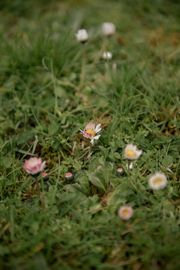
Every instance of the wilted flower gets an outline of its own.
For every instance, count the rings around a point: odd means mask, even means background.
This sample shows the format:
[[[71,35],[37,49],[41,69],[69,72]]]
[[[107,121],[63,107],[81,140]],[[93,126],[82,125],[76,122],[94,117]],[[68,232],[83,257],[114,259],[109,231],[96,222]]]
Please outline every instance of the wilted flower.
[[[27,160],[25,160],[23,167],[26,172],[30,174],[34,175],[38,173],[43,171],[45,167],[45,162],[46,164],[45,160],[44,163],[41,158],[33,157],[32,157]]]
[[[107,36],[111,36],[115,33],[116,29],[115,25],[113,23],[109,22],[104,22],[102,25],[102,33]]]
[[[112,58],[112,53],[108,51],[104,51],[106,52],[103,52],[102,57],[104,60],[111,60]]]
[[[101,129],[101,124],[97,124],[97,126],[95,123],[91,122],[87,124],[84,130],[80,130],[80,131],[84,138],[90,139],[91,144],[94,144],[94,141],[99,139],[100,135],[101,134],[99,134],[102,128]]]
[[[150,177],[148,181],[149,183],[150,188],[152,188],[154,190],[164,189],[167,185],[167,179],[166,175],[160,172],[158,172],[156,173]]]
[[[125,206],[120,207],[118,211],[118,213],[119,217],[123,220],[129,220],[131,218],[133,214],[133,210],[131,206],[129,206],[125,205]]]
[[[79,29],[77,33],[76,34],[77,41],[84,43],[88,40],[88,34],[86,29]]]
[[[68,180],[72,180],[74,176],[73,177],[73,173],[69,172],[68,172],[66,173],[65,174],[65,179]]]
[[[139,158],[142,153],[142,150],[138,150],[136,145],[130,144],[129,144],[125,147],[124,152],[124,157],[127,159],[131,160],[135,160]]]

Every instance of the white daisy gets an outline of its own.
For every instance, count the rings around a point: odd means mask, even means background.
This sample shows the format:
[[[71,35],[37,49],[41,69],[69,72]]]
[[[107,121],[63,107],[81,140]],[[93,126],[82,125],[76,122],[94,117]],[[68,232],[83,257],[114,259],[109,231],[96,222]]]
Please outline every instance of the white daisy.
[[[151,189],[155,190],[164,189],[167,185],[167,179],[166,175],[160,172],[158,172],[156,173],[149,178],[148,182]]]
[[[125,147],[124,152],[124,156],[125,158],[130,160],[134,160],[138,159],[141,155],[142,154],[142,150],[138,150],[136,145],[130,144],[129,144]]]
[[[128,220],[133,216],[133,212],[134,212],[131,206],[125,205],[121,207],[120,207],[118,211],[118,213],[119,217],[123,220]]]
[[[84,138],[90,139],[91,144],[94,144],[94,141],[100,139],[98,138],[102,135],[99,134],[102,129],[101,126],[101,124],[97,124],[97,126],[95,123],[91,122],[87,124],[84,130],[80,130],[80,131]]]
[[[113,23],[109,22],[104,22],[102,25],[102,33],[106,36],[111,36],[115,33],[116,29],[115,25]]]
[[[88,34],[86,29],[79,29],[77,33],[76,32],[76,37],[77,41],[84,43],[85,42],[88,40]]]

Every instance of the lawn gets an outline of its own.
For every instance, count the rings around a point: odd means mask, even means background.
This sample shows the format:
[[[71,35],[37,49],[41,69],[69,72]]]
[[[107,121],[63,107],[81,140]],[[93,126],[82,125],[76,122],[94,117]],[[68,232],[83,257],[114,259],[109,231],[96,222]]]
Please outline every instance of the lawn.
[[[178,77],[180,28],[178,18],[178,1],[168,0],[118,0],[68,0],[64,1],[28,0],[0,0],[0,7],[0,150],[0,270],[79,270],[180,270],[180,183],[178,177],[180,173],[180,110]],[[36,156],[46,162],[45,174],[30,175],[23,167],[24,161]],[[101,125],[100,137],[93,145],[80,133],[90,121]],[[156,172],[162,172],[167,179],[167,186],[163,189],[155,190],[150,187],[148,178]],[[142,153],[138,159],[132,162],[125,157],[124,150],[128,144],[135,144]],[[102,36],[101,25],[105,22],[113,22],[117,31],[110,37]],[[124,204],[133,208],[133,216],[126,221],[121,218],[118,211]],[[87,29],[89,38],[85,44],[77,41],[75,34],[81,28]],[[112,59],[102,59],[102,54],[107,51],[112,52]],[[65,177],[66,172],[72,172],[73,178]],[[121,173],[116,172],[121,167]]]

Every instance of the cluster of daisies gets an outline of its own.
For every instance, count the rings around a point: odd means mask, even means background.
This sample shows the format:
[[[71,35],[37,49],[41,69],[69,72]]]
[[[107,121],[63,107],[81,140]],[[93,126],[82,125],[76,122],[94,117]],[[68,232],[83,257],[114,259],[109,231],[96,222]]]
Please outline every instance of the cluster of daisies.
[[[163,189],[167,186],[167,178],[165,174],[161,172],[156,172],[156,173],[150,176],[148,180],[149,187],[154,190],[158,190]],[[139,158],[142,154],[142,150],[139,150],[136,145],[130,144],[129,144],[125,147],[124,152],[124,158],[131,161],[130,166],[129,164],[129,169],[132,169],[133,167],[133,162]],[[123,205],[125,206],[120,207],[118,211],[118,213],[119,217],[123,220],[128,220],[133,216],[133,212],[134,212],[132,207],[128,205]],[[119,173],[123,172],[122,171],[122,168],[119,168]]]
[[[32,157],[27,160],[25,160],[23,167],[25,171],[29,174],[34,175],[41,173],[43,177],[47,177],[47,173],[43,170],[45,170],[46,163],[44,160],[43,162],[41,158],[34,157]],[[102,128],[100,123],[97,124],[93,122],[91,122],[87,124],[83,130],[80,130],[80,133],[84,139],[84,140],[88,140],[93,146],[95,142],[96,141],[100,139]],[[136,145],[132,144],[127,144],[125,148],[124,149],[123,155],[126,160],[130,161],[128,169],[132,169],[133,167],[133,162],[139,158],[142,154],[142,150],[139,150]],[[148,180],[149,186],[151,189],[156,190],[164,189],[167,185],[167,178],[164,174],[160,172],[156,172],[156,173],[150,176]],[[134,212],[131,206],[127,205],[123,205],[118,211],[118,213],[119,217],[123,220],[127,220],[131,218]],[[73,174],[71,172],[67,172],[65,175],[66,180],[67,179],[71,179],[73,178]],[[123,173],[123,168],[119,167],[117,170],[118,173],[121,174]]]
[[[47,173],[45,172],[46,162],[40,158],[36,157],[32,157],[25,161],[23,167],[25,171],[29,174],[34,175],[41,173],[42,177],[47,177]],[[92,146],[99,139],[101,135],[102,127],[100,123],[89,122],[82,131],[81,129],[80,132],[84,140],[89,141]],[[125,147],[123,155],[125,159],[129,161],[127,165],[128,169],[133,169],[134,163],[142,154],[142,150],[139,150],[135,144],[129,144]],[[167,185],[167,179],[166,175],[161,172],[157,172],[150,176],[148,180],[149,186],[151,189],[156,190],[164,189]],[[118,213],[119,217],[123,220],[129,220],[133,215],[133,208],[129,205],[124,205],[119,208]],[[108,22],[102,24],[102,33],[106,36],[110,37],[115,33],[116,29],[115,24]],[[76,37],[78,42],[85,43],[89,37],[88,33],[86,29],[81,29],[76,33]],[[102,59],[110,60],[112,57],[112,52],[105,51],[102,55]],[[70,172],[65,173],[65,178],[69,180],[73,178],[73,174]],[[117,170],[118,175],[122,175],[124,171],[122,167],[118,167]]]
[[[101,27],[101,31],[104,36],[110,37],[114,35],[116,31],[116,28],[114,24],[110,22],[104,22]],[[76,38],[78,42],[83,43],[87,42],[89,38],[89,35],[86,29],[79,29],[76,34]],[[108,51],[104,51],[101,56],[104,60],[108,60],[112,59],[112,52]]]

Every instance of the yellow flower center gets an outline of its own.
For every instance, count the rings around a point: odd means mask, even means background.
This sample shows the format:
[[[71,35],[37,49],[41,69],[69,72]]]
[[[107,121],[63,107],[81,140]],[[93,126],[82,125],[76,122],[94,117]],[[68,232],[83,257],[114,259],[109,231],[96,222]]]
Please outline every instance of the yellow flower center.
[[[86,131],[87,135],[88,133],[89,135],[94,137],[96,134],[96,132],[92,129],[87,129]]]
[[[128,217],[129,215],[129,210],[127,209],[123,209],[122,214],[123,217]]]
[[[134,151],[132,150],[127,150],[126,155],[131,158],[134,158],[136,155]]]
[[[154,179],[153,182],[155,185],[158,185],[162,183],[162,178],[158,177]]]

